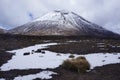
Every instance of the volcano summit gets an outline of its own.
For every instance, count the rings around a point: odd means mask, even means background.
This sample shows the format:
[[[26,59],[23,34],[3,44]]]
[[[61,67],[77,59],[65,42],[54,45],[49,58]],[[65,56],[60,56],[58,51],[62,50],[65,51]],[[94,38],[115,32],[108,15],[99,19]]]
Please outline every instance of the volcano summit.
[[[44,36],[48,35],[52,35],[69,36],[93,36],[106,37],[110,36],[115,37],[119,35],[117,34],[105,29],[102,27],[96,24],[90,22],[86,20],[80,16],[73,12],[65,11],[60,11],[54,10],[56,11],[53,11],[35,20],[33,20],[33,21],[23,25],[15,28],[9,31],[9,32],[14,34],[31,35]]]

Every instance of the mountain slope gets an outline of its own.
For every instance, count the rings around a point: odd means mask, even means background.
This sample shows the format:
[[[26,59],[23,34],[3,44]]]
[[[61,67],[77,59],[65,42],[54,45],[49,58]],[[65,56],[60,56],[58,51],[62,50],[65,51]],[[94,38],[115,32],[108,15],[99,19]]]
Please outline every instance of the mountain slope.
[[[1,28],[0,29],[0,34],[5,33],[5,30]]]
[[[115,37],[113,36],[118,36],[118,35],[101,27],[102,26],[97,25],[86,20],[80,16],[74,13],[75,12],[59,11],[55,11],[51,12],[47,14],[42,17],[35,20],[31,22],[18,27],[11,30],[8,32],[15,34],[32,35],[59,35],[68,36],[75,35],[84,36],[82,35],[89,36],[94,36],[105,37],[110,36]]]

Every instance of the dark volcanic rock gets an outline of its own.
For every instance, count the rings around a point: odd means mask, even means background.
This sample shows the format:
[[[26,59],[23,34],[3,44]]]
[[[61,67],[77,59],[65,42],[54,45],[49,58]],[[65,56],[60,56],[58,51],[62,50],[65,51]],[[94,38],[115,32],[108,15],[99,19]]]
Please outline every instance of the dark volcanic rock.
[[[30,52],[26,52],[22,55],[30,55]]]
[[[39,53],[41,52],[41,49],[38,49],[34,52]]]

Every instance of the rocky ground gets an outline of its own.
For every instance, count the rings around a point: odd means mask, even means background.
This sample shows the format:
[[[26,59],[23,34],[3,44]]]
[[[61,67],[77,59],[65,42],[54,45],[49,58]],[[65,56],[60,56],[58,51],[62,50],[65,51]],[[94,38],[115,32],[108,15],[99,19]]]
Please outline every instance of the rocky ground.
[[[97,67],[91,71],[87,73],[81,73],[83,74],[80,73],[72,72],[64,69],[60,67],[55,70],[58,74],[59,72],[59,75],[58,76],[54,76],[53,79],[50,80],[120,80],[120,68],[119,70],[120,64],[110,64],[112,65],[108,65],[101,67]]]
[[[76,39],[80,42],[73,41],[67,39],[55,40],[50,40],[46,39],[36,38],[20,37],[22,38],[14,37],[3,37],[3,35],[0,39],[0,66],[5,63],[9,60],[11,59],[13,54],[4,51],[6,51],[21,48],[32,45],[37,44],[39,44],[49,42],[58,42],[59,44],[60,45],[51,46],[45,49],[55,52],[67,53],[78,54],[86,54],[90,53],[105,52],[109,52],[113,53],[120,52],[120,40],[104,39]],[[91,72],[84,73],[80,73],[74,72],[67,70],[63,69],[61,66],[57,68],[52,70],[58,73],[58,75],[53,75],[53,78],[50,80],[120,80],[120,64],[109,64],[111,65],[106,65],[101,67],[97,67],[90,71]],[[5,78],[7,80],[13,80],[14,77],[21,75],[21,76],[30,74],[34,74],[39,72],[43,70],[40,69],[32,69],[28,70],[16,70],[4,71],[0,71],[0,78]],[[37,80],[41,80],[39,79],[34,79]]]

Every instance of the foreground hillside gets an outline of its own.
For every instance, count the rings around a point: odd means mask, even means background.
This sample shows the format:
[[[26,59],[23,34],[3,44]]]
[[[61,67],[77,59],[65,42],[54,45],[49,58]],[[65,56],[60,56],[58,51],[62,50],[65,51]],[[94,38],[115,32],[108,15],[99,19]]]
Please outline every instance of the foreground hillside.
[[[21,50],[26,48],[28,52],[31,49],[30,46],[36,49],[38,47],[34,47],[35,44],[39,44],[41,45],[46,44],[44,45],[51,44],[56,44],[57,42],[57,45],[49,45],[49,46],[42,49],[43,51],[44,49],[46,53],[44,54],[39,53],[37,54],[24,55],[20,56],[22,59],[27,59],[37,56],[38,54],[40,58],[37,59],[43,58],[44,59],[47,55],[48,52],[48,54],[51,53],[54,57],[53,52],[54,54],[59,53],[61,53],[62,56],[61,57],[65,55],[63,54],[69,55],[66,53],[69,53],[75,55],[84,55],[91,54],[95,53],[99,55],[100,54],[103,53],[102,55],[107,55],[106,53],[111,53],[109,54],[114,56],[113,57],[117,58],[118,61],[120,56],[116,57],[120,52],[120,40],[116,39],[105,39],[95,38],[81,37],[83,38],[77,37],[60,37],[50,36],[48,37],[44,36],[40,37],[36,36],[30,36],[12,35],[1,35],[0,38],[0,68],[1,66],[0,75],[0,79],[11,80],[21,80],[19,76],[23,76],[22,80],[24,80],[24,78],[27,80],[28,80],[26,77],[29,75],[35,75],[40,73],[38,72],[41,72],[45,70],[50,71],[57,73],[57,75],[54,75],[53,73],[51,80],[108,80],[120,80],[120,63],[104,65],[105,66],[98,66],[86,73],[77,73],[73,71],[70,71],[65,69],[60,66],[54,69],[49,69],[51,68],[46,69],[38,68],[32,68],[31,70],[31,67],[34,63],[31,65],[28,63],[26,64],[29,64],[28,69],[24,69],[24,68],[27,65],[22,62],[19,61],[19,59],[19,55],[23,54],[24,52],[24,50],[23,51],[22,53],[17,53],[21,51],[19,51],[15,53],[15,55],[4,51],[8,51],[19,49],[17,50],[21,49]],[[112,60],[108,55],[107,57],[105,57],[105,62],[104,61],[101,63],[105,63],[108,59],[111,59],[111,61],[114,61],[115,59]],[[22,64],[20,65],[24,65],[24,67],[16,66],[13,65],[17,64],[18,62],[16,61],[18,61]],[[11,63],[12,60],[13,62],[15,58],[15,56],[17,60],[15,60],[14,64],[13,63],[10,67],[9,65],[6,65]],[[38,79],[36,76],[36,78],[32,80],[41,80],[38,76]],[[36,66],[34,67],[37,67],[41,62],[39,64],[35,64]],[[58,56],[58,60],[60,57],[60,61],[61,60],[60,56]],[[99,58],[101,56],[98,56],[98,57]],[[27,60],[23,61],[26,62]],[[29,50],[27,48],[28,46]],[[35,58],[34,60],[32,59],[34,62]],[[47,62],[46,65],[48,64]],[[43,56],[45,57],[42,57]]]
[[[44,43],[49,42],[63,42],[68,41],[68,42],[72,40],[73,42],[72,44],[72,41],[69,45],[68,43],[68,46],[74,44],[74,43],[73,39],[74,40],[80,41],[81,39],[81,42],[78,42],[80,43],[76,45],[81,46],[81,49],[84,45],[84,48],[89,47],[90,49],[90,46],[97,46],[96,42],[105,42],[107,45],[107,43],[114,44],[116,45],[120,43],[119,39],[120,39],[120,38],[111,38],[109,37],[110,38],[106,37],[104,38],[98,37],[82,36],[30,36],[18,35],[4,34],[0,34],[0,50],[4,50],[3,51],[16,49],[29,46],[36,44]],[[108,45],[109,49],[110,48],[109,46],[111,45]],[[65,48],[66,44],[65,46],[62,44]],[[89,45],[86,44],[88,43]],[[71,49],[73,48],[68,48]],[[79,45],[80,44],[82,45]]]

